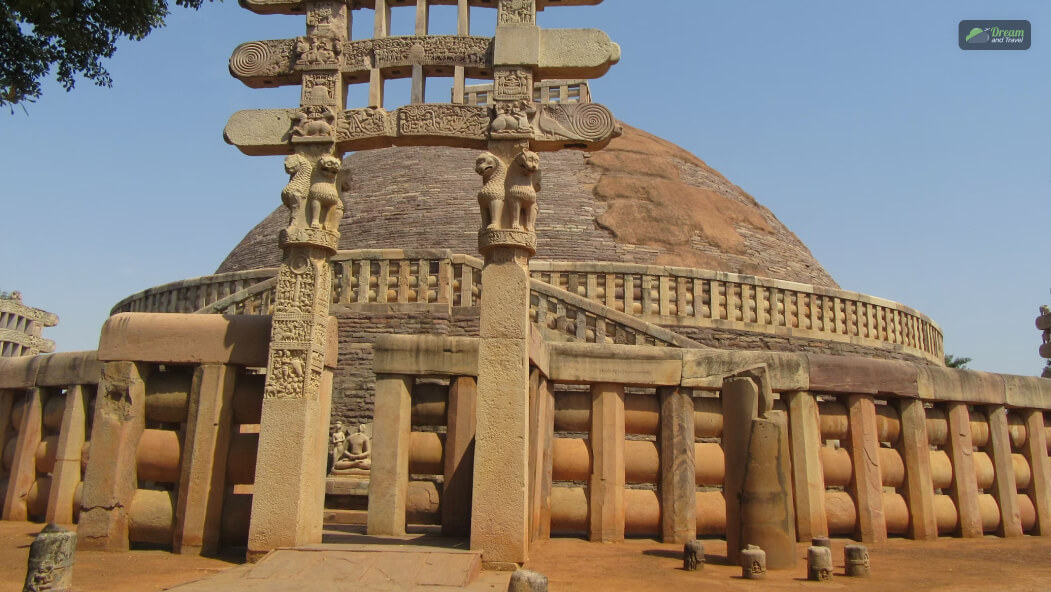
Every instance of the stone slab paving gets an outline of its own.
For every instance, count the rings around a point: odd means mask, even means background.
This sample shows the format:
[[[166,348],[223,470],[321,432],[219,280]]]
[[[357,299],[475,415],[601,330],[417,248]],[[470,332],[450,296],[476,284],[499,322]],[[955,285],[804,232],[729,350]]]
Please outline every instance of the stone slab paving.
[[[274,550],[256,564],[248,564],[190,583],[170,588],[182,592],[212,591],[219,589],[230,592],[251,591],[285,591],[293,589],[319,590],[352,589],[358,591],[421,591],[469,587],[476,590],[506,589],[509,573],[487,572],[481,578],[481,553],[477,552],[407,545],[327,545]]]

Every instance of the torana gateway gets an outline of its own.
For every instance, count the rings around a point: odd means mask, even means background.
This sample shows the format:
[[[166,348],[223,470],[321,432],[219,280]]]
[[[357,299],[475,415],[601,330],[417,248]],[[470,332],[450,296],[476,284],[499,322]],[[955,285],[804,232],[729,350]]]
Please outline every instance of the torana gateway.
[[[3,446],[3,519],[76,522],[82,548],[126,549],[133,543],[167,544],[177,553],[207,553],[243,546],[252,560],[274,549],[321,542],[323,520],[359,521],[374,535],[397,535],[417,525],[439,525],[444,535],[464,537],[489,565],[524,563],[532,544],[552,536],[585,534],[597,542],[644,534],[683,544],[699,536],[726,536],[731,560],[750,545],[762,547],[771,570],[795,563],[795,542],[830,534],[877,542],[895,533],[919,539],[1051,533],[1051,491],[1045,411],[1051,408],[1051,380],[944,368],[941,331],[930,319],[904,305],[840,289],[796,236],[745,192],[679,147],[618,122],[610,111],[592,100],[587,80],[602,76],[620,58],[620,47],[599,30],[539,28],[535,13],[599,0],[241,0],[254,13],[305,15],[303,36],[246,43],[233,50],[229,71],[250,87],[300,85],[299,107],[235,113],[226,128],[226,140],[248,155],[281,155],[290,181],[272,192],[276,210],[244,238],[213,275],[154,287],[117,303],[95,352],[28,355],[0,360],[0,442]],[[455,3],[460,17],[456,34],[430,35],[428,6]],[[407,105],[384,110],[385,80],[412,78]],[[416,10],[416,36],[388,37],[391,10]],[[376,11],[373,38],[349,39],[350,20],[361,7]],[[488,7],[497,24],[493,38],[470,35],[471,7]],[[425,103],[427,79],[453,78],[449,103]],[[347,106],[345,88],[368,83],[369,105]]]

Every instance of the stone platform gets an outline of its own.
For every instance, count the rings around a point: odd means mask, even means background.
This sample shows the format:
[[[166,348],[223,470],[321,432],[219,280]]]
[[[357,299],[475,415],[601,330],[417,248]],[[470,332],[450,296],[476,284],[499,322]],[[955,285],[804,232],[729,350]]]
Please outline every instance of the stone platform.
[[[302,589],[309,590],[410,591],[445,590],[483,584],[486,589],[495,584],[499,590],[506,588],[509,573],[487,573],[481,580],[481,552],[415,545],[379,544],[369,545],[325,544],[272,551],[256,564],[246,564],[200,580],[171,588],[180,592],[200,592],[218,590],[230,592],[252,591],[257,592]]]

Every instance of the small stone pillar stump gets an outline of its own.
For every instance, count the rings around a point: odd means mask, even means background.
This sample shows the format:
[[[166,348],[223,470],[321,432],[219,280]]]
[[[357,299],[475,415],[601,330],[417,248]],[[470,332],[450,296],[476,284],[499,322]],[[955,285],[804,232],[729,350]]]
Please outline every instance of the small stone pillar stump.
[[[62,528],[51,522],[36,537],[31,545],[23,592],[65,592],[71,589],[75,549],[77,538],[76,533]]]
[[[700,541],[695,540],[685,543],[684,547],[683,560],[684,564],[683,569],[687,571],[694,571],[699,569],[703,569],[705,561],[703,544]]]
[[[742,571],[742,578],[754,580],[765,579],[767,570],[766,563],[766,553],[760,548],[754,545],[749,545],[746,548],[741,550],[739,555]]]
[[[831,551],[828,547],[818,546],[812,546],[808,548],[807,557],[807,562],[808,580],[813,581],[830,581],[832,578],[832,558]]]
[[[548,578],[542,574],[534,571],[520,569],[513,572],[509,581],[508,592],[548,592]]]
[[[844,549],[845,559],[845,574],[849,577],[870,577],[870,564],[869,555],[867,549],[864,545],[846,545]]]

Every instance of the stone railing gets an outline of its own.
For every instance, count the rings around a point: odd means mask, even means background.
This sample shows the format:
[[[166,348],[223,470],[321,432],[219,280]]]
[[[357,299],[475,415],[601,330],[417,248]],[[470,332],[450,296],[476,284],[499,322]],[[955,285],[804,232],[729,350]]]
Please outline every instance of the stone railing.
[[[81,548],[109,550],[127,549],[129,544],[165,545],[178,553],[211,554],[246,544],[249,529],[259,433],[271,322],[268,316],[141,314],[117,314],[103,325],[99,351],[56,354],[0,360],[0,441],[6,461],[0,464],[0,498],[3,519],[77,523]],[[326,374],[330,373],[336,357],[336,332],[330,332],[326,348]],[[323,427],[317,434],[319,442],[327,436]],[[322,398],[330,397],[330,390],[323,389]]]
[[[534,84],[534,101],[542,103],[591,103],[591,98],[588,81],[584,80],[545,80]],[[488,84],[472,85],[464,88],[464,103],[470,105],[486,105],[491,103],[491,95],[493,91],[493,83]],[[452,100],[455,101],[455,92]]]
[[[908,354],[940,365],[943,361],[942,330],[925,315],[900,304],[862,294],[778,280],[695,269],[624,264],[532,261],[529,267],[533,278],[531,313],[535,322],[568,338],[596,343],[638,343],[700,347],[694,340],[672,334],[677,327],[713,328],[852,344]],[[333,309],[367,310],[371,307],[412,306],[471,307],[480,304],[482,261],[476,257],[455,254],[448,250],[393,250],[343,250],[333,257]],[[170,312],[177,310],[205,313],[269,314],[273,295],[275,269],[205,277],[153,288],[122,301],[114,310],[132,308],[145,312]],[[231,291],[240,284],[250,284],[238,291]],[[545,284],[558,290],[544,290]]]
[[[55,314],[23,305],[19,292],[15,292],[9,298],[0,298],[0,357],[30,356],[54,351],[56,343],[41,336],[43,328],[55,326],[58,322],[58,318]]]
[[[385,249],[341,251],[331,259],[333,270],[333,304],[360,309],[361,305],[392,304],[442,305],[446,307],[464,307],[477,306],[480,300],[482,261],[474,257],[455,254],[446,249],[412,250]]]
[[[573,294],[536,279],[531,279],[530,310],[531,320],[539,325],[547,338],[552,341],[574,341],[603,344],[610,343],[622,344],[700,348],[704,346],[667,329],[641,320],[636,317],[615,311],[584,297]]]
[[[1051,380],[935,367],[920,363],[815,354],[660,348],[546,342],[536,335],[531,341],[529,492],[532,538],[584,534],[595,540],[616,540],[628,536],[724,535],[742,511],[727,501],[742,491],[740,459],[749,445],[741,407],[765,406],[787,431],[784,483],[793,491],[786,517],[800,542],[831,533],[873,543],[895,534],[920,539],[948,536],[1050,534],[1051,514]],[[381,530],[393,523],[441,524],[449,534],[461,531],[470,512],[472,427],[480,339],[384,335],[376,344],[375,368],[377,379],[374,447],[386,451],[374,464],[368,522]],[[409,475],[445,475],[444,487],[411,481]],[[426,426],[448,426],[442,434]]]
[[[81,482],[81,459],[90,438],[90,410],[94,408],[102,366],[93,351],[25,356],[0,360],[0,446],[4,460],[0,465],[0,506],[2,519],[20,521],[32,520],[65,524],[74,523],[79,513]]]
[[[695,269],[608,263],[585,263],[533,261],[530,267],[533,278],[586,298],[619,312],[625,312],[647,322],[667,327],[709,327],[849,343],[904,352],[938,364],[943,364],[943,343],[941,329],[922,313],[897,303],[857,293],[765,278]]]
[[[276,277],[277,271],[276,267],[263,269],[212,275],[170,283],[148,289],[123,299],[114,306],[110,313],[135,312],[194,313],[225,299],[234,294],[240,293],[260,282]],[[247,314],[268,314],[268,303],[262,309]]]

